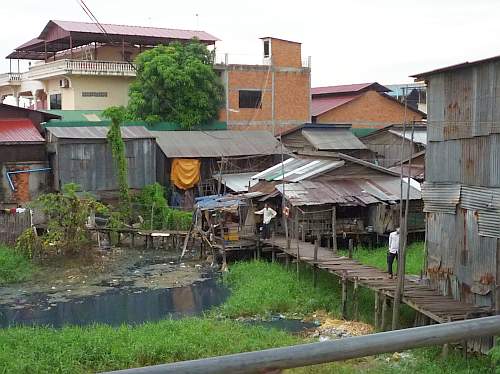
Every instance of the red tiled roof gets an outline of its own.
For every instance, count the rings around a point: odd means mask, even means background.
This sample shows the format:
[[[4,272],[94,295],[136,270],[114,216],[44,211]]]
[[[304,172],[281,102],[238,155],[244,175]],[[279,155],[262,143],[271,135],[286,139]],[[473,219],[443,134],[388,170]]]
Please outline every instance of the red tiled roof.
[[[353,94],[349,95],[345,95],[329,97],[330,96],[314,98],[311,101],[311,115],[314,117],[322,114],[330,110],[345,104],[357,98],[360,94]]]
[[[386,87],[381,85],[376,82],[369,83],[365,83],[344,85],[331,86],[311,88],[311,94],[313,95],[334,94],[353,93],[370,88],[378,92],[387,92],[392,91]]]
[[[25,118],[18,118],[14,119],[0,119],[0,143],[37,143],[44,142],[44,139],[30,120]]]
[[[193,38],[197,38],[202,41],[209,41],[214,42],[218,40],[217,38],[204,31],[187,30],[152,27],[134,26],[110,24],[101,24],[107,34],[114,35],[135,36],[170,39],[182,39],[189,40]],[[51,22],[57,25],[67,32],[90,33],[102,34],[103,33],[96,23],[68,21],[53,20],[52,19],[38,38],[42,39]]]

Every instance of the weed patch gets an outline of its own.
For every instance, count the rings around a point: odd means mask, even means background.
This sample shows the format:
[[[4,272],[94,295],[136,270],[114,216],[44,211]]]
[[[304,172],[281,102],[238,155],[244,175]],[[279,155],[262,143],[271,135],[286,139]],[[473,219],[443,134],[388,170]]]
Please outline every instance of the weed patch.
[[[21,254],[5,246],[0,245],[0,286],[5,284],[19,282],[28,280],[31,276],[34,268],[30,261]]]

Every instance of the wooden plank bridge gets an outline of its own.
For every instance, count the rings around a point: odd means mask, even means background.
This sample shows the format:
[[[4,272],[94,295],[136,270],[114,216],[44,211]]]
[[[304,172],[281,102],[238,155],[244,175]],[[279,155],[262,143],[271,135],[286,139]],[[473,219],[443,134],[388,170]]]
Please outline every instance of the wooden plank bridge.
[[[332,250],[319,246],[315,251],[315,245],[310,243],[295,239],[290,239],[290,246],[284,236],[277,236],[272,239],[262,242],[271,251],[280,251],[297,260],[307,263],[316,268],[323,269],[341,278],[344,283],[350,282],[354,283],[354,287],[363,286],[375,291],[375,322],[383,327],[384,323],[376,320],[384,318],[385,300],[394,298],[397,283],[395,279],[389,279],[387,273],[374,267],[365,265],[353,259],[335,254]],[[477,306],[456,300],[449,296],[444,296],[423,282],[416,276],[407,275],[405,279],[404,295],[402,301],[410,307],[438,323],[467,319],[492,314],[491,309]],[[343,304],[344,305],[347,292],[343,283]]]

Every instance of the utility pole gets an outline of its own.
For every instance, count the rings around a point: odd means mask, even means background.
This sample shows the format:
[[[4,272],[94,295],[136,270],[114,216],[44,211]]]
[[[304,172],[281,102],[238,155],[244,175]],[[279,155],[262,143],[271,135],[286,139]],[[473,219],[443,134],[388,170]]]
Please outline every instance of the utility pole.
[[[399,318],[400,304],[401,304],[404,292],[405,264],[406,245],[407,231],[406,233],[408,209],[406,209],[404,217],[403,216],[403,179],[404,175],[403,170],[404,150],[406,141],[407,104],[407,99],[404,95],[405,105],[401,151],[400,170],[400,221],[399,219],[400,227],[400,238],[398,254],[397,284],[394,296],[393,312],[392,317],[392,330],[397,330],[399,327]],[[410,187],[409,180],[408,178],[407,195],[408,196]],[[412,132],[412,142],[413,140],[413,130]],[[403,95],[406,93],[403,89]]]

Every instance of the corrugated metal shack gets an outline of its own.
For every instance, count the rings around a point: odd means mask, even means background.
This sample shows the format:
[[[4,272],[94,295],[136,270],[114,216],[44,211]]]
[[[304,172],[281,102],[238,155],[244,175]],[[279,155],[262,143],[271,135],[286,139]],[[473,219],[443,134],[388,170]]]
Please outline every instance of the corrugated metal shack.
[[[450,295],[457,299],[483,306],[495,306],[500,310],[500,292],[495,292],[500,284],[500,259],[499,255],[500,221],[500,106],[498,100],[500,68],[500,57],[452,66],[416,75],[417,79],[426,81],[428,88],[428,143],[426,153],[426,182],[422,188],[427,218],[427,272],[432,282],[443,294]]]
[[[206,196],[224,192],[224,185],[232,185],[228,189],[243,191],[248,190],[240,184],[246,183],[247,178],[246,173],[254,173],[272,165],[281,159],[281,146],[271,133],[264,131],[151,131],[156,136],[158,145],[157,158],[157,180],[163,185],[168,187],[172,193],[171,204],[189,207],[193,205],[195,196]],[[191,159],[200,161],[200,179],[194,188],[183,190],[175,187],[171,180],[172,162],[179,159]],[[238,174],[233,178],[229,177]],[[286,148],[282,149],[287,152]]]
[[[360,141],[351,131],[351,125],[333,124],[306,124],[289,130],[281,134],[281,140],[287,149],[297,154],[322,151],[335,152],[339,152],[363,159],[371,159],[375,157],[375,153],[369,150],[367,146]]]
[[[49,189],[48,162],[45,146],[45,141],[40,132],[40,124],[45,121],[61,117],[42,112],[4,104],[0,104],[0,207],[15,207],[19,204],[25,203],[35,198],[41,193],[45,192]]]
[[[78,183],[84,191],[92,192],[101,199],[111,199],[115,197],[118,187],[116,177],[116,169],[109,144],[107,142],[108,127],[94,126],[86,127],[48,127],[46,137],[50,163],[53,170],[54,190],[60,190],[63,185],[69,183]],[[154,135],[142,126],[128,126],[121,128],[122,136],[125,142],[128,171],[129,185],[131,189],[139,189],[156,181],[156,148]]]
[[[368,162],[338,153],[338,159],[298,158],[291,158],[254,176],[259,182],[250,191],[264,191],[272,183],[276,190],[260,200],[275,199],[274,205],[279,206],[283,192],[292,218],[299,226],[304,236],[313,236],[319,233],[328,239],[332,237],[332,225],[335,225],[335,232],[343,238],[353,237],[360,241],[363,235],[372,238],[374,234],[385,235],[399,225],[400,178],[397,174]],[[413,180],[410,189],[410,202],[409,231],[416,232],[424,230],[421,196],[418,183]],[[403,183],[403,196],[406,196],[407,183]]]
[[[424,151],[427,143],[427,127],[423,124],[411,124],[406,126],[405,132],[402,125],[391,125],[360,138],[367,148],[376,153],[375,161],[380,165],[386,167],[391,167],[401,162],[401,153],[403,140],[404,138],[404,150],[403,159],[408,159],[410,156]],[[414,128],[413,143],[411,139],[412,126]]]

